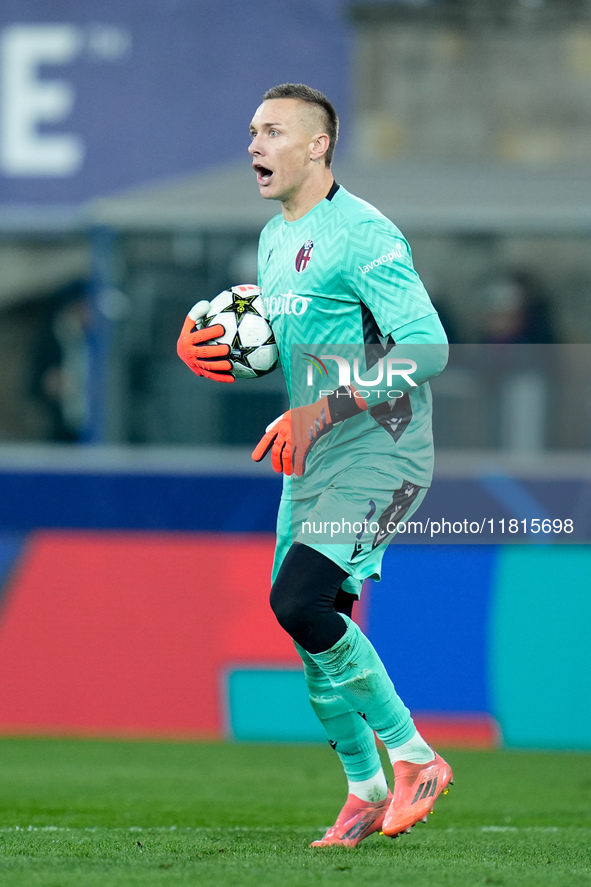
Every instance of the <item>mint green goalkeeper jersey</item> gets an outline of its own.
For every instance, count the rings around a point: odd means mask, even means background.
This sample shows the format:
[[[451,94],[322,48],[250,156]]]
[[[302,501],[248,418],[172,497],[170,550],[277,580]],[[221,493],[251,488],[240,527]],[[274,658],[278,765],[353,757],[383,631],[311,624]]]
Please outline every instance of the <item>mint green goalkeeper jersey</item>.
[[[292,407],[311,403],[339,386],[338,363],[321,355],[344,354],[351,365],[357,355],[359,371],[376,378],[376,364],[366,356],[372,348],[385,355],[395,345],[397,330],[436,312],[413,266],[410,247],[397,227],[374,207],[335,184],[327,196],[302,218],[288,223],[281,213],[270,220],[261,233],[258,256],[259,285],[278,347]],[[371,408],[336,425],[330,433],[320,438],[312,449],[306,462],[304,495],[323,490],[340,471],[371,469],[387,478],[394,475],[424,487],[430,485],[433,468],[433,444],[431,427],[432,395],[426,382],[396,398],[396,379],[389,385],[384,373],[384,384],[371,387]],[[297,496],[298,479],[292,477],[291,494]],[[364,388],[355,381],[356,389]]]

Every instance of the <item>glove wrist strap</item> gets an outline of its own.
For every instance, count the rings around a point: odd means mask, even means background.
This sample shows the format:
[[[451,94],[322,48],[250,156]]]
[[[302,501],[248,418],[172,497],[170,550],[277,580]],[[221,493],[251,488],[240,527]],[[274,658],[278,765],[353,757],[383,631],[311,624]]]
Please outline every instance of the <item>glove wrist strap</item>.
[[[352,385],[346,385],[338,388],[327,396],[328,403],[331,419],[333,424],[345,420],[366,410],[367,410],[367,405],[363,398],[358,395],[355,389]]]

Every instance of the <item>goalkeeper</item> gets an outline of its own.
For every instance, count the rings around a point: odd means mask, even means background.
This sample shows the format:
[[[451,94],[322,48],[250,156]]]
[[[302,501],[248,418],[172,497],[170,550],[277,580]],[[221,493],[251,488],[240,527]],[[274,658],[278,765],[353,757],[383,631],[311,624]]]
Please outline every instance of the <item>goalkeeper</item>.
[[[290,634],[302,659],[312,705],[342,763],[348,783],[348,795],[334,825],[312,846],[355,845],[377,830],[394,837],[423,820],[452,779],[451,767],[422,739],[372,644],[350,617],[365,578],[379,579],[384,548],[399,523],[415,512],[431,483],[433,464],[429,378],[441,372],[447,360],[447,337],[413,265],[409,246],[392,221],[333,181],[331,165],[338,133],[338,117],[325,95],[301,84],[285,84],[267,91],[252,120],[250,154],[261,197],[279,201],[282,210],[264,227],[258,246],[259,283],[279,350],[292,408],[270,425],[252,455],[257,462],[270,452],[273,468],[285,476],[278,520],[271,604],[279,623]],[[188,318],[178,343],[178,353],[194,372],[222,381],[233,381],[227,346],[210,343],[218,333],[214,328],[194,332],[195,316]],[[394,771],[393,793],[389,788],[376,746],[375,735],[384,743]]]

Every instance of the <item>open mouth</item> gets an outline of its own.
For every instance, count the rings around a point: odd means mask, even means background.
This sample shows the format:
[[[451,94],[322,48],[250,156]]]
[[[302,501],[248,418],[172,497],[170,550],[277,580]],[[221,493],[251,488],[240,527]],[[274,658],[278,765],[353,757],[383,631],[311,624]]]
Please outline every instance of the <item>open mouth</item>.
[[[267,184],[271,179],[274,173],[269,169],[259,164],[255,164],[253,167],[257,175],[257,180],[258,184]]]

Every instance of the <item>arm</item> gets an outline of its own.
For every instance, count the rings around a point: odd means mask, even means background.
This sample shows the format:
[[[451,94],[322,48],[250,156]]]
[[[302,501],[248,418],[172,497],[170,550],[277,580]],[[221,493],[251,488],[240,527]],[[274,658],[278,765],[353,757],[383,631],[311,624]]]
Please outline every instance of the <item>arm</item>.
[[[395,343],[381,358],[384,362],[384,379],[390,388],[397,390],[404,394],[441,373],[447,364],[449,348],[445,332],[436,311],[399,328],[391,333]],[[379,403],[378,392],[369,387],[363,390],[363,397],[369,409]],[[370,378],[376,374],[369,371]],[[362,382],[362,378],[356,381]]]
[[[362,398],[357,398],[354,386],[343,386],[330,394],[311,404],[290,409],[267,427],[265,434],[252,453],[253,460],[258,462],[262,460],[271,449],[272,466],[276,472],[299,476],[303,475],[308,454],[319,439],[332,430],[335,425],[352,417],[366,410],[368,406]]]
[[[252,454],[254,461],[261,461],[270,450],[274,470],[289,475],[293,473],[300,477],[304,472],[307,456],[320,437],[330,432],[335,425],[384,402],[378,398],[377,390],[356,388],[353,384],[341,386],[328,395],[311,404],[290,409],[271,424]],[[380,359],[385,361],[385,372],[387,377],[387,361],[393,361],[391,369],[402,368],[402,375],[393,375],[393,387],[403,394],[441,372],[447,363],[448,347],[445,333],[436,312],[400,327],[396,332],[397,343]]]

